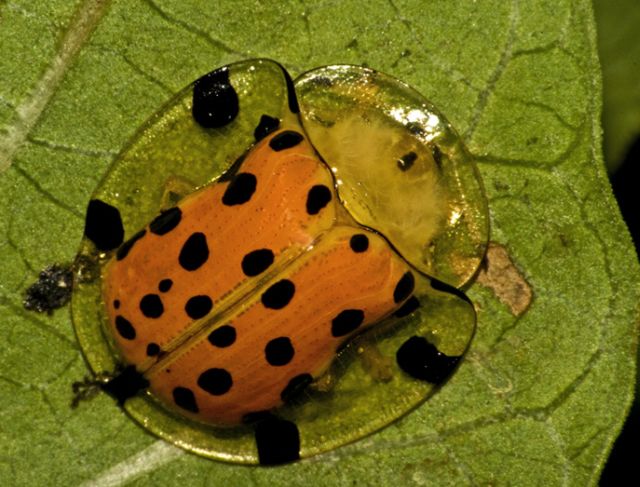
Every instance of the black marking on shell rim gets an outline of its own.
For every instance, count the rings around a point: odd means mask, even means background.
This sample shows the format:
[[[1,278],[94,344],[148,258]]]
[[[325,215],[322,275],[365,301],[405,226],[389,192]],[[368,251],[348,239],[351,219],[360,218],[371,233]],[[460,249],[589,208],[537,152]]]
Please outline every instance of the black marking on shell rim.
[[[137,395],[140,392],[148,387],[149,383],[140,372],[136,370],[135,366],[131,365],[125,368],[106,383],[100,385],[102,390],[114,398],[121,407],[126,400]]]
[[[290,421],[278,418],[270,414],[261,414],[254,426],[255,430],[255,437],[259,460],[260,465],[278,465],[298,460],[300,457],[300,436],[298,428],[296,424]]]
[[[27,288],[25,298],[23,302],[24,308],[31,311],[52,313],[52,311],[66,305],[70,300],[73,287],[73,273],[71,267],[54,264],[45,268],[39,273],[38,280]]]
[[[250,148],[240,155],[233,163],[219,178],[216,182],[225,182],[232,181],[242,165],[247,155],[250,151]]]
[[[254,137],[257,142],[261,140],[271,133],[278,129],[280,122],[279,118],[272,117],[266,114],[263,114],[260,119],[259,123],[256,127],[254,131]]]
[[[280,63],[276,63],[282,71],[285,79],[287,91],[287,98],[289,110],[294,114],[298,114],[300,111],[298,102],[293,81],[287,70]]]
[[[151,233],[161,236],[166,234],[175,228],[180,223],[182,215],[182,210],[178,207],[173,207],[164,211],[163,211],[150,223],[149,228]]]
[[[84,234],[88,239],[92,241],[98,250],[105,252],[117,248],[123,243],[124,237],[124,229],[120,213],[117,208],[98,199],[94,199],[89,202],[86,214]]]
[[[311,374],[307,373],[304,373],[294,376],[288,383],[281,393],[281,398],[283,402],[287,403],[292,401],[299,397],[302,392],[313,382],[313,378]]]
[[[414,164],[417,159],[417,154],[413,151],[411,151],[406,154],[400,157],[397,161],[397,165],[400,170],[404,172],[408,171]]]
[[[395,303],[399,303],[403,301],[413,292],[415,285],[415,279],[411,271],[407,271],[401,278],[398,282],[394,290],[393,298]]]
[[[435,143],[432,147],[432,153],[434,161],[439,170],[442,169],[442,153],[440,149]]]
[[[228,124],[234,120],[239,112],[239,102],[237,93],[230,82],[229,75],[229,70],[226,66],[215,70],[203,76],[196,81],[193,87],[192,110],[192,114],[196,122],[201,126],[205,128],[219,128]]]
[[[394,316],[399,317],[397,318],[402,318],[409,315],[415,311],[420,307],[420,302],[416,296],[410,296],[400,308],[395,311]]]
[[[442,292],[454,295],[462,299],[468,303],[472,304],[471,300],[467,296],[463,291],[459,289],[444,282],[434,278],[430,278],[431,287],[436,290]]]
[[[461,356],[449,356],[439,351],[436,346],[429,342],[426,338],[418,336],[412,336],[404,342],[396,352],[396,360],[400,368],[411,377],[437,385],[442,384],[453,372],[460,361]]]
[[[150,357],[156,356],[160,354],[161,350],[160,346],[156,343],[152,342],[147,345],[146,350],[146,355]]]
[[[146,234],[146,230],[143,229],[135,234],[128,240],[121,245],[118,249],[116,253],[116,260],[120,261],[124,259],[128,255],[130,251],[133,247],[136,242],[142,238]]]

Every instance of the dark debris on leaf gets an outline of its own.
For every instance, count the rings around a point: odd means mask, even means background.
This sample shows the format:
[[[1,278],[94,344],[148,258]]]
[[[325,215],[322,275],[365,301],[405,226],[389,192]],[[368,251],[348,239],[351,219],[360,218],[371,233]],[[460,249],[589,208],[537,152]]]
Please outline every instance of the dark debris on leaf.
[[[38,280],[27,289],[25,298],[23,302],[25,309],[38,312],[46,312],[50,314],[54,310],[64,306],[69,302],[72,289],[73,275],[71,267],[55,264],[45,268],[40,272]]]

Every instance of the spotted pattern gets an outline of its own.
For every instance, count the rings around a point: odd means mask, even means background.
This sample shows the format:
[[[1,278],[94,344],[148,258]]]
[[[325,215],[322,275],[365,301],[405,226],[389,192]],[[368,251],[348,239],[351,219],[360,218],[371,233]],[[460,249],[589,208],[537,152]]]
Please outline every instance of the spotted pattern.
[[[201,267],[209,258],[209,249],[206,237],[202,232],[195,232],[187,239],[180,252],[179,261],[181,267],[188,271],[194,271]]]
[[[353,251],[357,253],[363,253],[368,249],[369,245],[369,240],[367,236],[363,234],[356,234],[351,237],[350,242],[350,246]]]
[[[292,299],[295,293],[295,286],[293,282],[287,279],[283,279],[270,286],[262,295],[261,298],[262,303],[266,308],[278,310],[287,306]]]
[[[315,185],[309,190],[306,205],[306,210],[309,215],[316,215],[331,201],[332,197],[331,191],[326,185]]]
[[[161,350],[159,345],[156,343],[152,342],[147,345],[146,351],[146,355],[150,357],[151,357],[159,355]]]
[[[177,207],[174,207],[162,212],[150,223],[149,228],[151,233],[161,236],[166,234],[177,227],[180,222],[182,217],[182,213],[181,209]]]
[[[339,313],[332,321],[331,333],[333,337],[343,337],[355,331],[364,321],[364,312],[359,309],[348,309]]]
[[[242,261],[241,266],[244,274],[249,277],[253,277],[258,275],[265,271],[269,267],[270,267],[274,260],[274,253],[269,249],[258,249],[246,254]]]
[[[176,405],[184,409],[193,413],[198,413],[199,411],[195,396],[192,390],[188,388],[182,387],[177,387],[173,389],[173,398]]]
[[[232,376],[227,370],[220,368],[211,368],[202,373],[199,377],[197,382],[199,387],[210,394],[216,396],[222,395],[228,392],[231,388],[233,384]]]
[[[192,103],[192,115],[196,122],[205,128],[217,128],[225,126],[235,119],[239,111],[239,103],[238,96],[229,79],[229,69],[224,67],[213,71],[202,77],[194,83]]]
[[[158,285],[158,290],[161,292],[165,293],[170,291],[173,285],[173,281],[172,280],[167,278],[160,281]]]
[[[227,206],[241,205],[248,202],[256,191],[257,184],[257,180],[256,176],[250,173],[237,173],[230,182],[222,198],[222,203]]]
[[[269,341],[265,348],[265,358],[268,363],[273,366],[283,366],[288,364],[293,359],[295,352],[291,340],[287,337],[279,337]]]
[[[135,339],[136,335],[136,331],[130,321],[119,315],[115,319],[115,327],[118,332],[123,338],[127,340],[131,340]]]
[[[90,200],[86,213],[84,234],[87,238],[92,241],[98,250],[103,251],[113,250],[122,244],[124,237],[124,229],[120,213],[118,209],[98,199]]]
[[[155,319],[159,318],[164,312],[164,307],[161,299],[159,295],[155,294],[147,294],[141,299],[140,304],[140,309],[144,316]]]
[[[124,259],[129,253],[132,248],[133,248],[134,244],[146,234],[146,230],[141,230],[135,234],[128,240],[119,247],[116,253],[116,259],[119,261]]]
[[[286,130],[279,133],[270,139],[269,145],[273,150],[277,152],[292,148],[296,146],[301,143],[304,139],[303,135],[298,132],[289,130]]]
[[[410,271],[407,271],[398,282],[395,288],[393,296],[395,303],[399,303],[403,301],[409,297],[413,291],[415,286],[415,279],[413,275]]]
[[[229,325],[223,325],[210,333],[208,337],[208,341],[214,346],[220,348],[225,348],[231,346],[236,340],[237,335],[236,330],[233,326]]]
[[[185,311],[188,316],[193,319],[198,319],[202,318],[208,314],[213,307],[213,301],[209,296],[205,295],[197,295],[192,297],[186,302],[185,307]]]

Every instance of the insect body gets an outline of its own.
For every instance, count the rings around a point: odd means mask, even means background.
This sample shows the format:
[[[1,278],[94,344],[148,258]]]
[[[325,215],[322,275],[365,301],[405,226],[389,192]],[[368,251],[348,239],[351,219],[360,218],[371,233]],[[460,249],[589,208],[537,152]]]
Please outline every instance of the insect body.
[[[460,201],[482,197],[473,167],[465,168],[454,157],[458,139],[430,147],[425,125],[389,122],[389,111],[367,101],[371,96],[391,104],[389,89],[384,83],[361,85],[381,92],[350,96],[343,83],[359,86],[354,76],[376,73],[348,66],[351,79],[335,69],[299,79],[300,104],[292,81],[280,65],[262,59],[221,68],[200,79],[149,122],[121,155],[89,205],[81,257],[99,256],[100,280],[79,283],[73,307],[77,333],[91,366],[98,372],[122,365],[125,371],[105,385],[135,418],[159,435],[206,456],[240,462],[281,463],[331,449],[379,428],[413,407],[453,372],[473,332],[474,312],[463,293],[427,273],[441,275],[459,286],[476,266],[486,238],[486,214]],[[363,334],[382,356],[393,356],[398,368],[386,382],[363,378],[351,338]],[[193,181],[193,191],[157,212],[163,197],[155,176],[157,165],[175,170],[173,175]],[[330,370],[338,378],[334,388],[323,394],[307,387]],[[391,392],[384,412],[362,409],[385,396]],[[382,191],[385,186],[406,189],[393,202]],[[86,319],[95,311],[104,318],[98,329]],[[468,218],[463,224],[446,223],[461,212]]]

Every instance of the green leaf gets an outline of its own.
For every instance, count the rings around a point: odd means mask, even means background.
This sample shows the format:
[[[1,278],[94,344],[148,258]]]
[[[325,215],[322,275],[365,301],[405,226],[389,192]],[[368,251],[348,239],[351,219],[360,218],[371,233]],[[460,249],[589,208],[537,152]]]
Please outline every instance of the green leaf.
[[[0,3],[0,267],[0,442],[3,446],[0,479],[2,485],[80,484],[121,485],[229,484],[234,485],[336,485],[437,484],[594,485],[631,402],[635,373],[640,273],[631,242],[609,188],[600,152],[600,78],[593,13],[589,1],[410,1],[372,2],[364,11],[361,2],[225,2],[149,0],[139,2],[6,0]],[[454,124],[479,162],[490,205],[493,241],[503,246],[533,295],[530,305],[517,318],[493,288],[476,283],[468,291],[479,312],[478,330],[465,361],[449,384],[423,406],[393,426],[355,444],[297,464],[274,468],[252,468],[218,463],[189,455],[148,435],[103,394],[71,411],[71,384],[88,373],[73,333],[68,308],[47,317],[22,310],[23,292],[46,264],[72,260],[82,235],[84,206],[108,165],[137,127],[177,90],[210,69],[248,56],[280,59],[294,74],[325,63],[364,63],[405,80],[427,96]]]
[[[633,0],[612,3],[605,0],[595,0],[594,5],[598,30],[598,46],[603,72],[603,96],[604,108],[603,113],[604,147],[605,162],[611,172],[615,171],[624,158],[627,151],[635,138],[640,137],[640,63],[640,37],[637,26],[640,22],[640,10]]]

